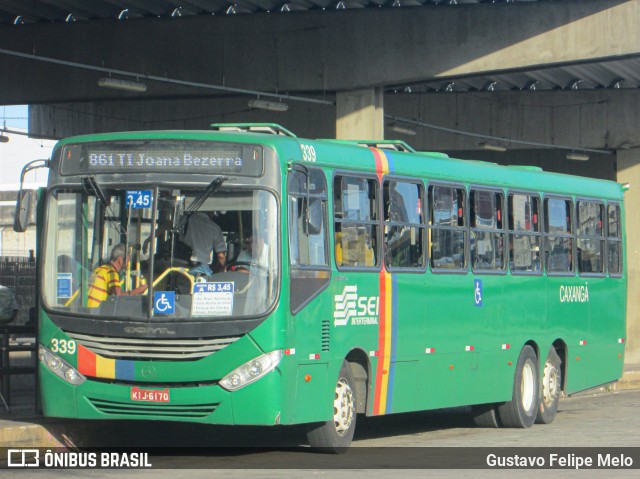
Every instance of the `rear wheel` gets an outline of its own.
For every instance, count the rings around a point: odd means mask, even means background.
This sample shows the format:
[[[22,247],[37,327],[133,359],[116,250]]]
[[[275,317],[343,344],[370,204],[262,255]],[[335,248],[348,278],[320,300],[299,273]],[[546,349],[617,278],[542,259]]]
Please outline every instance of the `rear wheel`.
[[[336,384],[333,403],[333,420],[311,426],[307,434],[307,438],[311,447],[323,452],[336,453],[345,453],[351,442],[354,434],[356,422],[356,401],[355,382],[349,364],[345,361],[342,366]]]
[[[545,363],[542,380],[540,396],[540,402],[536,422],[540,424],[550,424],[555,418],[557,411],[561,390],[561,360],[554,348],[552,347],[549,352]]]
[[[538,413],[539,395],[539,369],[538,360],[534,350],[531,346],[525,345],[522,350],[519,357],[514,378],[512,400],[498,406],[498,412],[499,418],[503,426],[507,427],[522,428],[529,428],[535,421]]]

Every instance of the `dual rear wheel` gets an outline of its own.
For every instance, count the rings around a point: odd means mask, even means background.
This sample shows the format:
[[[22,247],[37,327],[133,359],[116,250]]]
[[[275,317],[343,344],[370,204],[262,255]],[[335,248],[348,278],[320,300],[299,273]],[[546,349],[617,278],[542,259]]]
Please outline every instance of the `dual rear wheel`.
[[[538,414],[536,419],[536,423],[543,424],[550,424],[555,418],[562,389],[561,360],[555,349],[552,347],[549,352],[545,363],[541,388],[541,394]]]
[[[561,389],[561,361],[554,347],[550,348],[545,364],[542,378],[539,377],[539,365],[537,355],[531,346],[525,345],[522,350],[519,357],[514,378],[512,400],[505,403],[499,404],[489,404],[474,406],[472,412],[475,424],[480,427],[490,427],[495,428],[500,426],[516,428],[528,428],[535,423],[548,424],[555,420]]]

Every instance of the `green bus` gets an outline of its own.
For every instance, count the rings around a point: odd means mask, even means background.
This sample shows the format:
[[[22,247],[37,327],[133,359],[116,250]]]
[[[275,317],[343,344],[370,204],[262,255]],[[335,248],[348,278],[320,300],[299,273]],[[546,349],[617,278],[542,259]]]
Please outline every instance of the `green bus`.
[[[468,405],[478,426],[525,427],[554,420],[561,393],[570,394],[617,380],[622,375],[625,343],[626,290],[623,186],[615,182],[543,172],[540,168],[457,160],[440,153],[416,152],[402,142],[305,140],[274,124],[213,125],[212,131],[163,131],[98,134],[61,140],[45,164],[51,172],[40,210],[43,227],[39,247],[39,383],[45,416],[91,419],[172,420],[224,425],[308,425],[308,443],[319,450],[342,452],[352,442],[357,414],[370,416]],[[224,235],[224,268],[195,261],[194,244],[187,241],[194,216],[204,214]],[[109,261],[114,245],[124,245],[128,260],[117,277],[122,291],[92,305],[88,295],[97,267]],[[19,195],[16,228],[24,229],[29,194]],[[130,294],[145,284],[144,294]]]

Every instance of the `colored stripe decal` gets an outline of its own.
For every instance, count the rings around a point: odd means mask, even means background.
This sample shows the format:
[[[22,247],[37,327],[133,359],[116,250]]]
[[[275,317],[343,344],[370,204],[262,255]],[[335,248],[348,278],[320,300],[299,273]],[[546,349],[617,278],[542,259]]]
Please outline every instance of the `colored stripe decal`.
[[[124,380],[135,380],[135,362],[127,360],[116,360],[103,357],[96,354],[81,345],[78,345],[77,360],[77,367],[79,372],[85,376]]]
[[[380,305],[379,314],[378,349],[374,399],[374,408],[373,415],[380,415],[386,409],[387,375],[385,372],[385,355],[387,354],[385,349],[386,339],[386,286],[384,267],[379,282]]]
[[[99,377],[114,379],[115,377],[115,360],[110,359],[102,357],[103,356],[96,355],[96,376]]]
[[[387,272],[383,263],[379,278],[379,289],[380,301],[377,363],[373,407],[373,415],[380,415],[392,412],[393,387],[395,372],[397,325],[397,278],[392,274]],[[373,148],[371,150],[374,156],[377,176],[381,186],[383,176],[394,171],[393,159],[382,150]]]
[[[391,317],[392,319],[390,327],[391,331],[390,340],[390,348],[391,362],[389,374],[389,381],[386,413],[391,413],[392,409],[391,408],[394,388],[395,366],[397,354],[398,320],[398,310],[397,312],[398,304],[398,292],[397,275],[391,275],[391,312]]]
[[[384,151],[376,148],[370,148],[374,156],[377,176],[380,181],[382,180],[382,176],[391,172],[394,172],[392,168],[393,164],[392,159],[390,164],[390,161]]]
[[[87,349],[81,345],[77,345],[77,365],[78,371],[85,376],[96,377],[95,358],[95,354]]]
[[[116,366],[115,373],[117,379],[126,380],[135,380],[135,362],[127,360],[116,360]]]

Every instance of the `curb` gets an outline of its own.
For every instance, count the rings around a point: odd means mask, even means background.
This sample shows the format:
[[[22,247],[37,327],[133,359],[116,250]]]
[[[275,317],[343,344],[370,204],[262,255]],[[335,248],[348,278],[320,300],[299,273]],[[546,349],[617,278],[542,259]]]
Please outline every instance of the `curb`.
[[[42,424],[26,422],[14,422],[4,421],[5,423],[0,426],[0,447],[39,448],[64,447],[49,430],[59,429],[53,424],[46,427]]]
[[[640,370],[635,370],[631,371],[625,371],[622,377],[614,386],[614,390],[619,390],[640,389]]]

